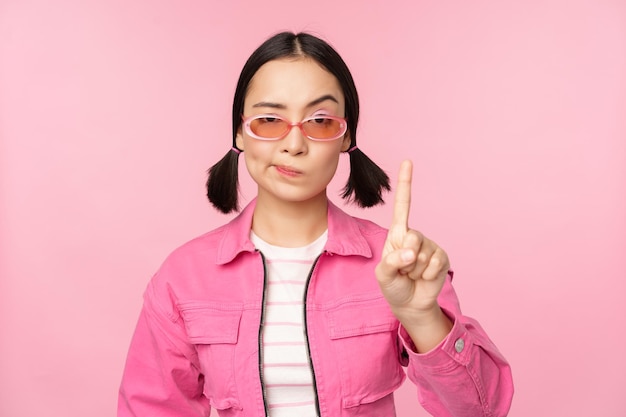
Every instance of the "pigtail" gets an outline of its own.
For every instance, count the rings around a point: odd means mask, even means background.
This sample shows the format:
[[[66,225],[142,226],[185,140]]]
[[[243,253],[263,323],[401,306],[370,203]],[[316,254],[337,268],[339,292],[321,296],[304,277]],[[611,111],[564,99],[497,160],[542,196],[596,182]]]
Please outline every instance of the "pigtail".
[[[238,157],[241,152],[238,148],[233,147],[223,158],[209,169],[207,183],[206,181],[207,197],[213,206],[223,213],[227,214],[234,211],[239,211],[238,196],[239,187],[238,184]]]
[[[371,207],[380,204],[384,204],[384,200],[382,196],[383,191],[390,191],[389,176],[358,148],[355,146],[348,151],[350,160],[350,172],[348,180],[341,196],[346,200],[355,203],[362,208]]]

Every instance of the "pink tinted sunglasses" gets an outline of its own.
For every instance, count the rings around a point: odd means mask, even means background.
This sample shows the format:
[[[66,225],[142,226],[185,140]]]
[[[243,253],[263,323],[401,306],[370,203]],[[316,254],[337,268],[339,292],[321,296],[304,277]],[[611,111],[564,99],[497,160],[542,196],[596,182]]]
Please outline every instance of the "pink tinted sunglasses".
[[[306,137],[315,141],[332,141],[340,138],[347,132],[347,124],[346,119],[334,116],[326,115],[316,115],[308,117],[301,121],[293,123],[286,119],[274,114],[261,114],[247,117],[242,116],[244,128],[247,134],[256,139],[269,141],[282,139],[290,132],[293,127],[297,126]]]

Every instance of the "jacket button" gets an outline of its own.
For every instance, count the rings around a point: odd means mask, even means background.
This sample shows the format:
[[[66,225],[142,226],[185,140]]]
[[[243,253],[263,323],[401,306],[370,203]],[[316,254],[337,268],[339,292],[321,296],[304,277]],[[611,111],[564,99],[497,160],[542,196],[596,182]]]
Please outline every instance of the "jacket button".
[[[464,344],[465,346],[464,340],[461,338],[460,338],[455,341],[454,347],[457,352],[457,353],[461,353],[461,352],[464,348]]]

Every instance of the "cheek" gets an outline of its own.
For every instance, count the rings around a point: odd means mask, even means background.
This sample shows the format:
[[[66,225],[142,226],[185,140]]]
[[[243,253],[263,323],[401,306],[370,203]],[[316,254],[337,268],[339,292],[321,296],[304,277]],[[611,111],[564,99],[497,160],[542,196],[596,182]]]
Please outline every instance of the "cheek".
[[[271,160],[272,151],[270,143],[262,142],[252,139],[247,138],[243,139],[244,151],[242,154],[248,171],[252,173],[255,169],[267,165]]]
[[[260,141],[247,137],[242,138],[241,142],[243,146],[244,152],[247,158],[246,159],[260,158],[269,152],[264,148],[267,148],[267,143]]]
[[[338,165],[340,156],[340,151],[338,147],[336,150],[333,146],[333,149],[329,149],[324,151],[324,155],[320,155],[320,166],[324,166],[325,171],[327,171],[327,175],[331,177],[334,176],[336,170]]]

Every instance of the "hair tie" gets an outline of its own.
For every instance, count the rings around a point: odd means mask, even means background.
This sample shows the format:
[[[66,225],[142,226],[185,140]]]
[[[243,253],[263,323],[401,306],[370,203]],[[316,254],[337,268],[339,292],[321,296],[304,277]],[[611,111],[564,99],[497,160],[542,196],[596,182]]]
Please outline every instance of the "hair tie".
[[[356,145],[352,147],[345,152],[350,153],[353,151],[357,149],[357,145]]]
[[[231,146],[231,150],[235,152],[235,153],[239,155],[242,151],[239,149],[233,146],[232,148]]]

